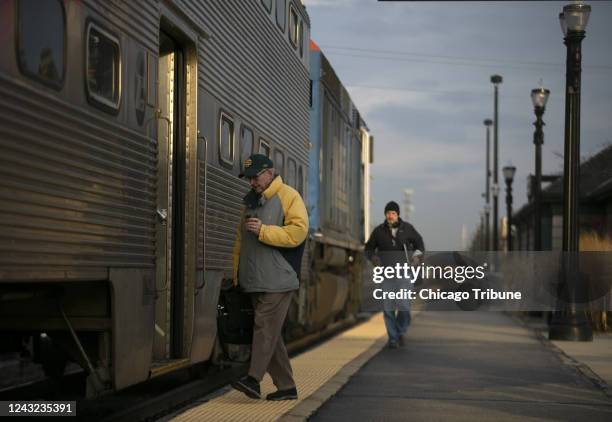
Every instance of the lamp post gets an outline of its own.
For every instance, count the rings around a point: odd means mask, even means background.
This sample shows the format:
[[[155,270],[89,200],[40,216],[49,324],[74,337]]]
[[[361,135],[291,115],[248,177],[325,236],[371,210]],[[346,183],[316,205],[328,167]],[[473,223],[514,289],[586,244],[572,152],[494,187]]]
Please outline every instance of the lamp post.
[[[480,251],[485,251],[486,249],[485,227],[485,213],[484,209],[480,211],[480,219],[479,238],[478,247]]]
[[[489,250],[490,246],[490,192],[491,194],[490,183],[491,172],[490,165],[490,127],[492,124],[492,119],[485,119],[484,124],[486,128],[486,181],[485,196],[486,202],[484,212],[485,210],[485,225],[484,230],[485,246],[484,250]]]
[[[506,195],[507,217],[507,250],[512,251],[512,199],[512,185],[514,177],[516,171],[516,167],[511,165],[503,167],[503,173],[506,185]]]
[[[534,112],[536,116],[536,120],[534,123],[535,129],[533,141],[535,145],[535,188],[533,193],[534,201],[534,250],[538,251],[542,250],[541,227],[541,199],[542,157],[541,152],[544,139],[543,128],[544,124],[542,117],[545,111],[545,106],[550,93],[549,89],[540,88],[531,90],[531,96],[534,107]]]
[[[493,158],[493,237],[493,251],[497,251],[499,248],[499,242],[498,237],[499,233],[498,226],[498,196],[499,191],[498,178],[498,87],[501,82],[502,84],[502,76],[498,75],[491,75],[491,81],[494,85],[494,135]]]
[[[490,219],[491,205],[489,204],[485,204],[484,208],[485,220],[485,228],[484,251],[490,251]]]
[[[561,285],[567,289],[568,303],[564,309],[555,311],[549,330],[549,338],[557,340],[592,341],[592,330],[584,311],[577,311],[576,302],[582,286],[578,263],[579,239],[579,221],[578,217],[579,197],[580,133],[580,100],[581,78],[581,43],[585,36],[585,32],[591,8],[581,2],[564,6],[563,11],[559,16],[561,26],[564,36],[564,42],[567,47],[566,76],[564,173],[563,180],[564,187],[563,210],[563,249],[564,255]]]

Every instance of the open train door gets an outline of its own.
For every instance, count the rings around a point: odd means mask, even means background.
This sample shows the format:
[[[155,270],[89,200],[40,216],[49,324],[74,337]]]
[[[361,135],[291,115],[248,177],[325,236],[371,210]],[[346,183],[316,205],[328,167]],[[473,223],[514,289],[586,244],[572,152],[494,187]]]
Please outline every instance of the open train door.
[[[185,88],[184,52],[174,38],[162,30],[159,37],[158,88],[158,192],[158,221],[156,229],[156,286],[155,335],[153,357],[156,366],[163,366],[173,360],[180,359],[182,354],[181,345],[184,292],[185,184]]]
[[[155,330],[151,375],[156,376],[207,358],[216,334],[216,298],[209,290],[215,286],[205,282],[203,275],[205,187],[206,183],[206,140],[198,134],[197,109],[198,87],[198,43],[204,38],[196,24],[178,16],[171,8],[163,6],[160,24],[158,70],[158,110],[157,129],[158,151],[158,176],[156,242],[156,285]]]
[[[152,377],[179,367],[188,365],[193,321],[193,293],[195,273],[195,251],[193,238],[196,232],[195,199],[196,173],[193,169],[195,142],[195,124],[191,122],[189,116],[195,107],[195,97],[194,78],[190,69],[196,69],[195,45],[172,23],[162,16],[159,35],[157,132],[158,148],[158,172],[156,246],[156,298]]]

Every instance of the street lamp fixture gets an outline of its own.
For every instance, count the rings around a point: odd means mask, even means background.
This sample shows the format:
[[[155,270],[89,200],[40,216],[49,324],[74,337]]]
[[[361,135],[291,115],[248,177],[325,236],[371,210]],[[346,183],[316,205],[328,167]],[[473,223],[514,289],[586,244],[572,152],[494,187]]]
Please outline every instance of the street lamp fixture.
[[[568,303],[554,313],[549,330],[549,338],[556,340],[592,341],[592,329],[584,311],[578,311],[576,304],[578,296],[585,290],[580,276],[578,255],[579,249],[579,222],[578,215],[579,207],[580,135],[581,50],[581,43],[584,38],[591,7],[581,2],[564,6],[563,11],[559,16],[565,44],[567,48],[565,104],[565,125],[563,195],[563,237],[562,248],[564,255],[561,283],[568,295]]]
[[[549,90],[542,87],[531,90],[531,96],[533,104],[535,108],[545,108],[550,92]]]
[[[541,200],[542,166],[542,146],[544,142],[543,126],[545,125],[542,119],[547,101],[550,94],[549,90],[542,87],[531,90],[531,97],[534,108],[534,112],[536,116],[536,122],[534,122],[535,130],[533,142],[535,146],[535,160],[534,201],[534,250],[538,251],[542,250],[541,227]]]
[[[559,16],[561,26],[564,36],[566,36],[571,32],[584,32],[588,23],[591,10],[590,6],[581,2],[574,3],[564,6],[563,11]]]

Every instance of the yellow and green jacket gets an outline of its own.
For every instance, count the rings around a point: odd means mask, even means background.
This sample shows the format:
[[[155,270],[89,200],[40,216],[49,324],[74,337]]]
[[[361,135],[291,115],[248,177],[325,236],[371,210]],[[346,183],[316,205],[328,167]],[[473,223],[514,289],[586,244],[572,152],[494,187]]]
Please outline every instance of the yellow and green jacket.
[[[281,176],[276,176],[270,185],[262,194],[258,204],[252,208],[245,208],[237,229],[237,235],[233,250],[234,284],[238,283],[246,292],[281,292],[294,290],[299,287],[299,268],[305,240],[308,232],[308,216],[304,202],[297,191],[283,182]],[[261,220],[263,224],[258,237],[244,228],[244,217],[246,213]]]

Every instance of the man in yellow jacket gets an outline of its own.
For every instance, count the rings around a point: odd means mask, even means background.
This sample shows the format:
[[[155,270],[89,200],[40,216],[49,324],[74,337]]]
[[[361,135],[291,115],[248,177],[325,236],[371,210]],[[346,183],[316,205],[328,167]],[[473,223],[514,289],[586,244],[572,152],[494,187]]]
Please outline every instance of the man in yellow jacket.
[[[244,197],[245,210],[237,231],[237,236],[233,251],[234,255],[234,280],[245,292],[250,293],[255,315],[250,367],[247,375],[231,385],[249,397],[259,399],[261,396],[259,382],[268,371],[278,391],[267,395],[266,400],[286,400],[297,399],[297,392],[287,351],[282,338],[282,327],[287,314],[293,292],[299,288],[299,270],[309,223],[306,208],[300,194],[293,188],[283,183],[282,178],[274,172],[273,162],[266,155],[254,154],[244,161],[244,172],[239,176],[247,178],[252,190]]]

